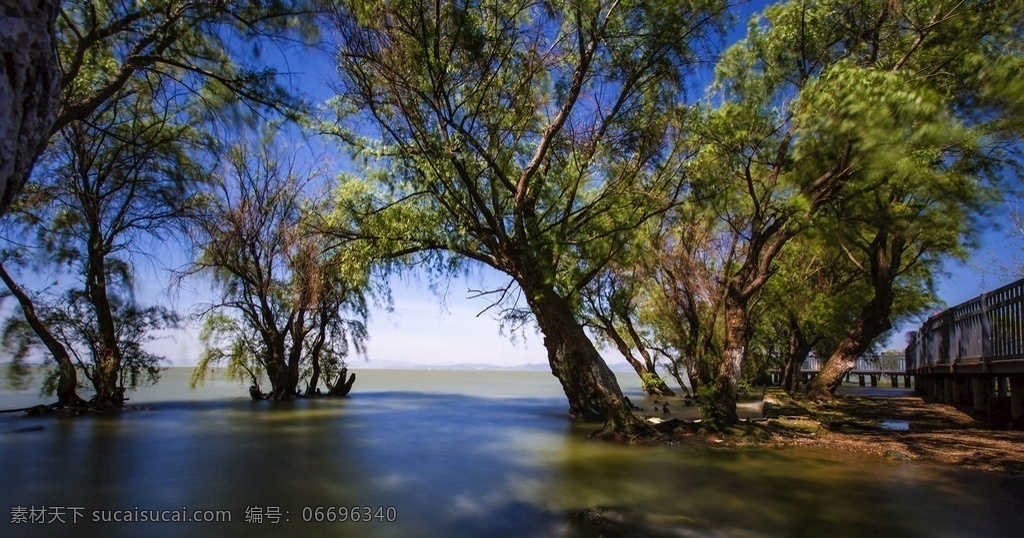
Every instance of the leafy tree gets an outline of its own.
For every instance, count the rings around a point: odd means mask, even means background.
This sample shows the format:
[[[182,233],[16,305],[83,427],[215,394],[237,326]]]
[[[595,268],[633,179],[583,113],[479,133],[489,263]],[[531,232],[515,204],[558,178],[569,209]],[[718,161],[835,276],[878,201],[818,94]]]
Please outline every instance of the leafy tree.
[[[157,331],[177,328],[180,320],[176,313],[160,306],[140,307],[131,303],[123,303],[120,296],[111,301],[111,319],[116,329],[115,342],[118,361],[115,365],[114,384],[111,388],[98,351],[106,345],[98,330],[97,309],[82,290],[71,288],[57,294],[47,293],[38,294],[32,299],[33,315],[12,315],[5,320],[2,339],[4,346],[13,352],[14,360],[11,366],[16,369],[36,350],[44,349],[50,353],[43,362],[57,362],[57,368],[49,371],[43,382],[42,392],[46,394],[58,393],[58,407],[74,412],[85,403],[75,393],[76,385],[68,387],[64,385],[77,381],[76,368],[82,372],[96,394],[112,390],[120,398],[115,401],[94,399],[93,406],[120,406],[125,392],[157,381],[162,370],[163,357],[148,351],[144,344],[155,340]],[[30,324],[36,322],[44,324],[46,335],[55,342],[43,341],[37,328]],[[53,352],[55,347],[67,355],[66,359],[73,371],[69,374],[65,369],[64,358]]]
[[[872,193],[894,178],[907,184],[916,176],[941,182],[953,180],[969,162],[978,165],[981,145],[999,154],[999,144],[991,144],[990,134],[1009,127],[1004,115],[1020,108],[1010,89],[1018,85],[1020,55],[996,52],[1016,39],[1019,2],[846,2],[798,0],[772,6],[750,23],[747,38],[728,50],[717,67],[724,103],[705,112],[693,139],[701,154],[692,164],[696,176],[695,191],[709,196],[709,208],[742,237],[735,262],[725,269],[725,343],[716,378],[714,399],[726,420],[735,420],[734,394],[751,335],[750,305],[772,275],[774,265],[784,246],[810,225],[815,215],[836,202],[849,208],[859,203],[876,208]],[[948,190],[965,208],[975,205],[978,189],[965,180]],[[984,169],[996,162],[988,159],[977,177],[991,177]],[[885,307],[874,309],[885,318]],[[898,196],[890,200],[898,204],[905,198]]]
[[[849,325],[867,288],[848,264],[844,253],[833,247],[818,234],[805,233],[792,241],[778,259],[775,272],[765,288],[758,309],[759,324],[756,339],[774,339],[776,347],[785,350],[780,355],[781,360],[772,366],[783,372],[783,387],[790,392],[797,390],[800,382],[800,368],[813,351],[819,356],[831,354]]]
[[[640,259],[632,259],[625,263],[619,262],[609,265],[603,274],[594,279],[582,293],[584,305],[583,316],[587,325],[597,331],[601,338],[615,346],[640,377],[642,390],[651,396],[673,396],[674,393],[656,371],[657,356],[640,322],[639,307],[644,304],[646,291],[643,285],[648,275]]]
[[[977,223],[996,196],[994,187],[1012,155],[1007,149],[1019,138],[1024,99],[1024,61],[1019,53],[1024,2],[939,3],[906,3],[895,9],[877,5],[864,12],[892,37],[882,43],[866,40],[875,49],[869,61],[857,66],[842,64],[820,79],[821,90],[809,95],[805,106],[833,108],[834,116],[823,118],[818,127],[824,134],[857,130],[856,154],[861,163],[847,188],[852,194],[831,205],[828,222],[835,224],[834,239],[872,288],[872,295],[819,375],[806,389],[807,396],[826,399],[873,340],[891,327],[894,308],[912,311],[915,303],[931,294],[932,278],[945,257],[964,257],[977,229]],[[855,106],[857,101],[873,103],[872,107]]]
[[[70,350],[96,389],[95,402],[100,405],[121,406],[125,374],[135,379],[137,370],[154,361],[138,347],[150,322],[154,330],[176,324],[175,316],[163,309],[141,308],[135,304],[133,289],[134,256],[145,256],[144,244],[170,229],[171,223],[188,209],[193,186],[202,173],[187,154],[200,139],[186,121],[175,94],[155,80],[109,101],[86,121],[68,124],[44,157],[45,173],[38,174],[14,208],[19,230],[29,237],[33,234],[43,263],[70,268],[80,286],[56,295],[62,305],[50,305],[48,321],[72,327],[51,328],[38,316],[33,321],[34,309],[8,275],[4,280],[19,300],[27,322],[44,342],[66,376],[75,372],[66,364]],[[61,400],[72,401],[73,379],[62,382]],[[61,352],[50,332],[74,335],[63,338],[65,350]],[[89,347],[88,359],[83,359],[82,345]],[[96,323],[94,327],[84,326],[85,321]]]
[[[11,316],[5,321],[2,340],[4,347],[10,350],[15,350],[8,372],[16,378],[28,371],[25,361],[29,353],[35,345],[42,344],[49,354],[45,360],[55,362],[57,379],[51,384],[57,395],[59,407],[78,406],[85,402],[77,395],[78,382],[76,365],[66,346],[49,328],[47,313],[40,315],[36,306],[36,301],[23,288],[14,281],[1,262],[0,265],[0,277],[18,302],[22,313],[21,317]],[[26,329],[30,329],[39,339],[30,339]]]
[[[251,380],[253,398],[289,399],[297,396],[305,367],[311,369],[307,393],[316,393],[321,375],[326,377],[330,394],[345,395],[351,388],[355,376],[346,376],[344,358],[353,344],[358,351],[366,337],[365,320],[368,314],[365,296],[369,285],[369,268],[358,251],[326,247],[331,243],[310,224],[318,214],[331,212],[330,206],[309,196],[321,171],[300,169],[293,160],[284,160],[268,139],[259,145],[239,144],[230,149],[214,176],[214,188],[189,224],[188,233],[199,249],[195,261],[185,274],[204,274],[210,277],[220,297],[199,313],[205,320],[202,336],[205,348],[193,380],[200,381],[210,365],[226,361],[231,376]],[[264,395],[258,385],[265,374],[270,379],[271,391]]]
[[[92,137],[115,123],[138,120],[138,104],[144,102],[133,97],[163,95],[166,118],[151,117],[146,120],[158,125],[182,111],[184,102],[201,103],[220,117],[232,104],[242,102],[255,111],[265,109],[292,114],[297,103],[278,83],[275,69],[251,66],[239,47],[231,45],[233,36],[262,40],[311,36],[312,19],[296,17],[306,9],[303,1],[196,2],[179,0],[147,2],[83,1],[70,0],[60,3],[42,2],[51,12],[23,13],[12,6],[5,11],[22,42],[29,35],[37,44],[3,40],[5,59],[10,59],[7,81],[28,94],[14,101],[18,110],[9,117],[21,131],[10,136],[19,143],[51,140],[51,153],[68,155],[75,138]],[[112,404],[119,396],[114,392],[117,348],[111,307],[103,306],[104,284],[95,277],[107,269],[95,265],[89,290],[98,306],[96,321],[102,325],[103,354],[116,358],[104,361],[99,376],[104,380],[100,400]],[[14,291],[28,322],[56,360],[65,379],[59,383],[58,397],[62,403],[78,400],[72,393],[77,383],[69,355],[40,320],[31,304],[31,294]],[[31,168],[36,153],[27,152],[8,162],[4,156],[0,180],[6,183],[2,207],[11,202]],[[21,289],[4,270],[9,289]],[[98,148],[72,148],[80,155]],[[8,164],[18,169],[8,182]],[[189,113],[199,117],[200,109],[192,106]],[[60,96],[56,106],[42,106]],[[10,126],[6,116],[0,124],[6,130]],[[20,23],[37,25],[30,32]],[[126,134],[122,132],[110,134],[112,139]],[[153,193],[140,192],[137,200]],[[208,118],[196,118],[196,124]]]
[[[337,235],[388,244],[394,253],[430,252],[441,267],[452,260],[438,252],[480,262],[510,276],[544,335],[550,366],[568,396],[571,417],[606,420],[606,432],[648,432],[648,428],[632,415],[615,380],[579,322],[580,293],[614,257],[633,229],[664,209],[680,178],[666,166],[669,161],[668,113],[679,97],[682,79],[725,5],[720,2],[602,2],[584,3],[403,1],[399,2],[356,2],[338,7],[331,16],[339,47],[340,92],[334,104],[344,122],[335,131],[379,171],[366,173],[380,185],[364,195],[359,229],[353,231],[348,213],[337,218]]]
[[[157,0],[142,2],[128,2],[112,0],[67,0],[61,3],[57,20],[58,61],[60,66],[61,105],[50,133],[57,133],[72,122],[87,118],[130,84],[141,78],[161,78],[165,84],[174,84],[179,91],[198,94],[216,110],[230,103],[241,102],[256,109],[262,108],[290,114],[297,102],[280,86],[275,68],[246,61],[245,49],[232,44],[232,38],[240,38],[257,43],[257,47],[272,40],[309,37],[314,31],[306,2],[299,0],[257,0],[229,1]]]
[[[4,23],[0,29],[0,51],[5,59],[6,77],[0,81],[0,138],[6,142],[0,148],[0,216],[5,212],[29,178],[37,156],[45,149],[48,139],[74,121],[85,120],[142,74],[163,76],[179,83],[182,89],[202,93],[209,102],[220,105],[241,96],[246,103],[289,113],[295,102],[279,87],[275,70],[268,67],[257,68],[238,63],[240,48],[230,46],[232,35],[249,39],[280,38],[290,35],[310,36],[314,30],[311,17],[299,17],[310,12],[304,0],[265,0],[226,1],[158,0],[142,2],[79,0],[29,2],[21,0],[4,4]]]

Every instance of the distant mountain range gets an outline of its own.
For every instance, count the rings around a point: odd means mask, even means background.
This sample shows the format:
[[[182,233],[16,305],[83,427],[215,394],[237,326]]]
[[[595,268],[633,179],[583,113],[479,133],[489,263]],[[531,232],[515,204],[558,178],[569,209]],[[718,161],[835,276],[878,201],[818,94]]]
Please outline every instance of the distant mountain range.
[[[532,363],[509,366],[480,363],[431,364],[423,364],[406,361],[390,360],[372,360],[363,362],[358,360],[350,362],[350,366],[354,369],[395,369],[418,370],[482,370],[505,371],[550,371],[550,366],[546,363]],[[633,372],[633,369],[627,362],[609,363],[610,369],[615,372]]]

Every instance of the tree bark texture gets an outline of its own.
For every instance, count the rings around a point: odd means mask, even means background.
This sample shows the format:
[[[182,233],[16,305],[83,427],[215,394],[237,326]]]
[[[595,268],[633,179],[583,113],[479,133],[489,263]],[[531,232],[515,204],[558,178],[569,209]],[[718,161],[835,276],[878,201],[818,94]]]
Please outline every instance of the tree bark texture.
[[[4,0],[0,17],[0,53],[4,66],[0,79],[0,215],[5,214],[27,181],[37,158],[46,146],[59,106],[59,90],[60,78],[55,51],[55,24],[58,2],[51,0]]]
[[[569,413],[571,418],[606,422],[603,434],[623,434],[628,436],[653,435],[654,429],[633,415],[612,372],[602,358],[574,314],[568,302],[549,285],[540,282],[539,274],[527,273],[519,281],[544,337],[544,341],[553,375],[559,379],[570,405]]]
[[[746,346],[749,339],[749,324],[746,301],[741,294],[731,292],[726,296],[724,309],[725,321],[725,343],[720,364],[710,394],[706,391],[701,403],[704,421],[710,421],[712,427],[723,427],[739,422],[736,409],[738,397],[738,387],[746,352]]]
[[[311,376],[307,388],[306,395],[311,396],[316,394],[321,374],[320,359],[321,350],[326,340],[326,320],[327,316],[323,310],[318,316],[319,320],[318,325],[318,332],[313,344],[310,355],[311,365]]]
[[[293,385],[292,381],[291,370],[288,365],[288,354],[286,349],[287,329],[283,331],[273,331],[263,336],[267,346],[268,355],[265,360],[265,365],[271,384],[271,391],[268,395],[268,399],[279,400],[291,399],[295,395],[289,391]]]
[[[97,222],[90,241],[88,252],[87,279],[86,285],[87,295],[96,315],[96,325],[99,340],[93,382],[96,393],[93,399],[98,403],[118,407],[123,406],[124,396],[119,385],[119,377],[122,364],[122,355],[118,344],[117,331],[112,309],[107,292],[104,247],[98,231]]]

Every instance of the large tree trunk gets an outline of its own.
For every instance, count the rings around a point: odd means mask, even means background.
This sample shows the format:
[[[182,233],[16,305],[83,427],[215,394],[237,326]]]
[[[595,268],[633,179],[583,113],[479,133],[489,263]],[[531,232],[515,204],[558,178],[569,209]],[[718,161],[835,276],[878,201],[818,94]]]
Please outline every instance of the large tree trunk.
[[[725,342],[718,371],[709,391],[702,391],[703,396],[699,396],[703,420],[712,428],[723,428],[739,421],[736,410],[738,397],[738,387],[746,352],[746,346],[749,338],[748,331],[749,321],[747,315],[746,302],[740,294],[731,292],[726,296],[724,309],[725,321]]]
[[[287,384],[287,362],[285,356],[285,345],[286,335],[276,330],[276,326],[272,325],[273,329],[260,328],[260,333],[265,349],[265,354],[261,360],[271,385],[270,391],[265,394],[266,399],[283,399],[285,392],[284,388]]]
[[[318,332],[313,344],[310,355],[312,373],[306,391],[306,396],[312,396],[316,394],[317,388],[321,375],[320,358],[321,351],[326,339],[326,320],[327,316],[321,313],[318,317]]]
[[[287,392],[289,396],[295,396],[299,395],[298,386],[300,374],[299,370],[305,338],[305,316],[306,312],[303,308],[298,313],[291,327],[292,335],[292,346],[289,353],[287,366],[288,372],[288,379]]]
[[[12,294],[18,301],[28,324],[46,347],[58,365],[58,374],[57,391],[58,403],[60,407],[81,405],[85,402],[77,395],[77,372],[74,364],[67,350],[56,338],[39,318],[35,312],[34,304],[21,287],[14,282],[1,263],[0,265],[0,276]]]
[[[266,360],[267,373],[271,383],[271,391],[268,395],[268,399],[279,400],[291,399],[294,395],[288,390],[292,387],[291,376],[291,371],[288,365],[287,353],[285,344],[287,335],[285,331],[269,335],[267,339],[269,341],[268,356]]]
[[[5,0],[0,18],[0,56],[5,67],[0,77],[0,217],[6,212],[28,179],[37,158],[46,146],[59,106],[59,88],[60,78],[55,51],[55,20],[59,3],[53,0]]]
[[[626,401],[614,376],[574,315],[568,302],[549,285],[540,282],[540,276],[530,271],[519,281],[544,337],[544,341],[553,375],[559,379],[570,405],[569,414],[571,418],[606,422],[601,434],[606,436],[625,435],[629,437],[648,437],[657,435],[651,426],[635,417]]]

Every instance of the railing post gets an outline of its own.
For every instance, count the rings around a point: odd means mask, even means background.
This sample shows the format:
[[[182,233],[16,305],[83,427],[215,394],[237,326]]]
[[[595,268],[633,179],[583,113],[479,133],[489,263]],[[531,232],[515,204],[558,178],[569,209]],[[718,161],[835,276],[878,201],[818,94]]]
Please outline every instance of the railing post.
[[[988,316],[987,299],[988,292],[981,294],[980,301],[981,339],[982,337],[981,348],[981,361],[985,370],[988,370],[988,364],[989,358],[992,354],[991,345],[991,329]]]

